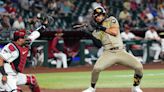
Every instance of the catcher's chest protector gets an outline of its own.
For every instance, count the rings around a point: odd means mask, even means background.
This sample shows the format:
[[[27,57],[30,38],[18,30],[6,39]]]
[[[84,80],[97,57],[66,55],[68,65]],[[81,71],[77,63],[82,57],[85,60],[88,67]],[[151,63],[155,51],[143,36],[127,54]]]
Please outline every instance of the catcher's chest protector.
[[[27,58],[28,52],[29,51],[28,47],[22,47],[16,44],[14,44],[18,50],[19,52],[19,57],[15,60],[13,61],[11,65],[12,65],[12,68],[16,70],[18,72],[22,72],[25,66]]]

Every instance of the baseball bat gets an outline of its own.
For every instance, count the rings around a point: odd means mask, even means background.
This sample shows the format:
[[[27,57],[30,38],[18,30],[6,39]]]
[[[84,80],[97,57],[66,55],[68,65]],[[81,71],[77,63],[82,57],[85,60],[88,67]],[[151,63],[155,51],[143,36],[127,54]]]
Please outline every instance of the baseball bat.
[[[76,25],[73,26],[73,29],[79,29],[77,28],[87,27],[88,26],[85,22],[84,24],[80,24]]]

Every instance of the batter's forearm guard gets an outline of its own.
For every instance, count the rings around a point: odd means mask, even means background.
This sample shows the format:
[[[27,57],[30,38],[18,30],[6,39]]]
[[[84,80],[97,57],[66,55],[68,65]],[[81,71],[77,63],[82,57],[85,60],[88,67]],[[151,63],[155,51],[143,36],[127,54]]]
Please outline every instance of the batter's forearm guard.
[[[4,69],[4,66],[0,66],[0,71],[2,75],[7,75],[7,74]]]

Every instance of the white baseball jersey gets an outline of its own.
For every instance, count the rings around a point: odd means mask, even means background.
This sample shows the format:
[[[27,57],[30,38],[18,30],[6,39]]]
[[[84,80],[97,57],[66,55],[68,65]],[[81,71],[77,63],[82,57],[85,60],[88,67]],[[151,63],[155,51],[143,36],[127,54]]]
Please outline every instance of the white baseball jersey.
[[[131,40],[135,38],[135,35],[133,33],[129,32],[130,33],[122,32],[121,35],[122,39],[125,40]]]
[[[145,39],[151,39],[159,37],[156,31],[151,32],[149,29],[145,34]]]

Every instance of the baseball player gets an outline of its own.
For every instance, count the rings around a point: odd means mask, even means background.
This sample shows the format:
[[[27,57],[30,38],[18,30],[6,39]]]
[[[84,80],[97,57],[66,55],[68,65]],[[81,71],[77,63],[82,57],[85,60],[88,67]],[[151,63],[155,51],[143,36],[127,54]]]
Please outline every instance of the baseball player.
[[[17,86],[18,85],[28,85],[32,92],[40,92],[40,89],[37,83],[37,81],[34,75],[23,74],[24,67],[26,63],[27,56],[29,49],[29,47],[25,45],[25,44],[27,40],[31,42],[32,42],[40,36],[40,35],[39,31],[33,31],[26,39],[26,34],[25,30],[19,30],[14,32],[14,37],[13,41],[4,46],[0,53],[0,81],[0,92],[19,92]]]
[[[107,16],[106,13],[102,7],[97,7],[93,12],[93,18],[94,22],[91,25],[93,26],[95,30],[92,32],[92,36],[96,38],[98,43],[102,42],[101,43],[104,48],[104,50],[102,54],[98,59],[94,66],[92,73],[91,82],[91,86],[87,89],[81,92],[96,92],[96,90],[95,86],[97,82],[100,72],[105,69],[115,64],[120,64],[128,67],[134,70],[135,71],[134,76],[134,83],[132,88],[132,92],[143,92],[140,88],[140,82],[143,75],[143,67],[141,63],[137,60],[137,58],[130,54],[125,51],[121,37],[120,32],[119,24],[116,18],[112,16],[108,17],[105,16]],[[96,44],[99,45],[101,44]],[[99,47],[101,47],[100,45]]]

